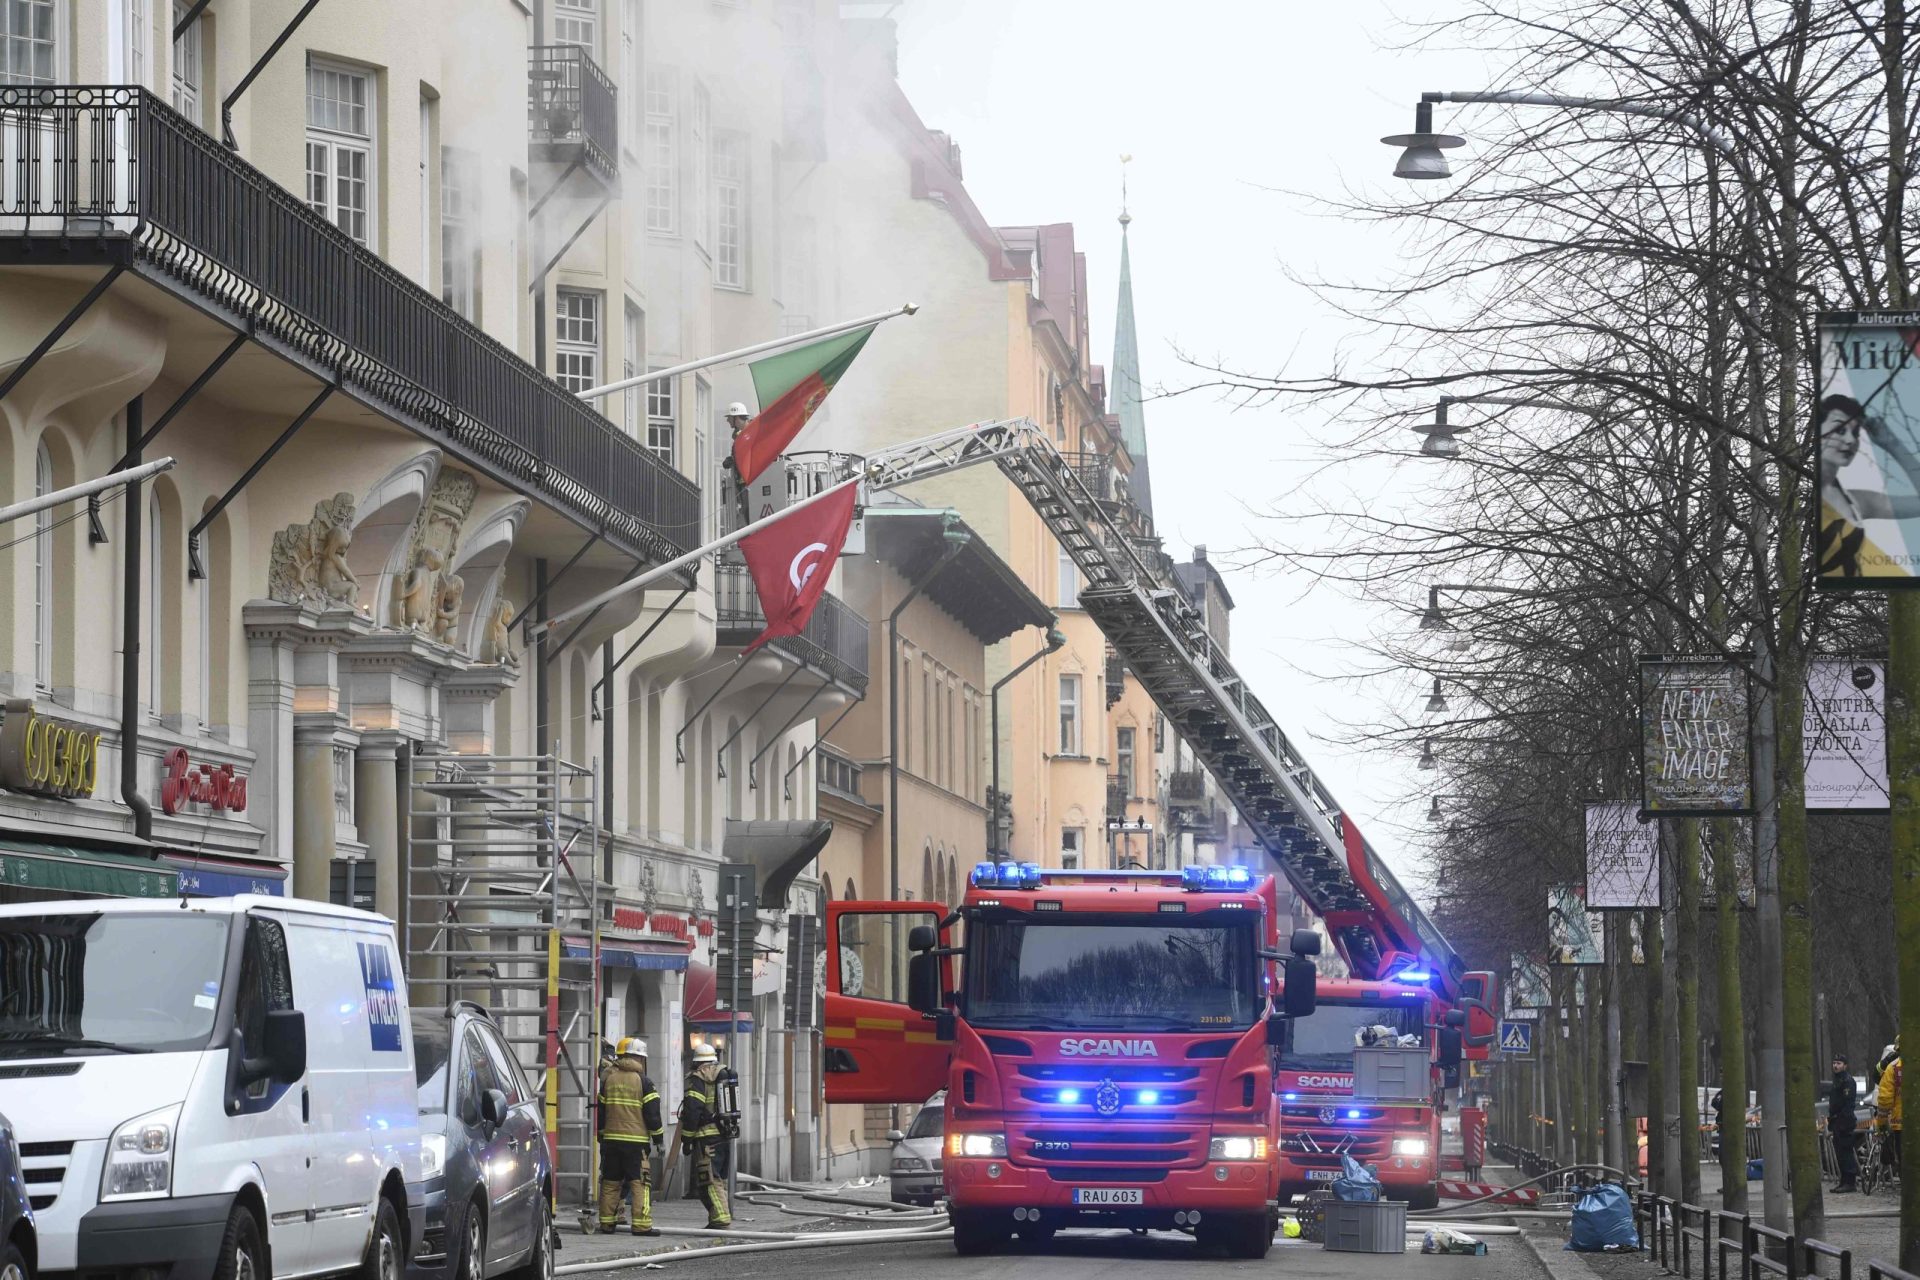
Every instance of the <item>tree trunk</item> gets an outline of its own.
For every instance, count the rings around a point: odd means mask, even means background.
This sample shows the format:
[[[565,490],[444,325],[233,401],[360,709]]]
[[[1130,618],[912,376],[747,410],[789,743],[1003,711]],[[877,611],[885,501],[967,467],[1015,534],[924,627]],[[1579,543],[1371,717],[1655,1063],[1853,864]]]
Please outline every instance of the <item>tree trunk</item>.
[[[1664,1006],[1666,985],[1661,911],[1649,911],[1643,915],[1643,934],[1646,957],[1647,1014],[1646,1051],[1648,1066],[1648,1178],[1658,1193],[1672,1195],[1676,1189],[1667,1182],[1665,1114],[1665,1078],[1666,1074],[1662,1010]]]
[[[1715,821],[1714,873],[1716,900],[1719,970],[1719,1032],[1721,1045],[1719,1083],[1723,1098],[1720,1141],[1720,1162],[1722,1174],[1722,1208],[1740,1214],[1748,1210],[1745,1145],[1747,1083],[1745,1018],[1740,982],[1741,911],[1739,901],[1739,869],[1735,856],[1735,820]]]
[[[1676,1038],[1678,1050],[1672,1068],[1677,1081],[1679,1109],[1678,1158],[1682,1201],[1701,1205],[1699,1104],[1698,1100],[1699,992],[1698,946],[1701,826],[1698,819],[1681,819],[1678,824],[1676,847],[1675,949],[1673,986],[1676,994]]]
[[[1782,976],[1783,1051],[1786,1068],[1787,1173],[1790,1178],[1794,1231],[1803,1238],[1825,1238],[1823,1187],[1815,1109],[1817,1086],[1814,1057],[1813,978],[1811,895],[1802,757],[1804,681],[1802,664],[1784,655],[1779,668],[1779,770],[1780,858],[1779,893],[1783,930]],[[1796,525],[1794,521],[1783,521],[1783,536]]]

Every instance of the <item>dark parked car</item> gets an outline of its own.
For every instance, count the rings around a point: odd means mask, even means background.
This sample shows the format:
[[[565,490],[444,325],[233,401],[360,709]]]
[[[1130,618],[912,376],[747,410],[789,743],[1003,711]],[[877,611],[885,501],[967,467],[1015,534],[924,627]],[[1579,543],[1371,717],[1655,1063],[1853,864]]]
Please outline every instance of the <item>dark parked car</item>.
[[[506,1275],[523,1280],[552,1280],[556,1242],[551,1217],[553,1173],[537,1094],[532,1090],[495,1022],[482,1006],[462,1000],[441,1011],[412,1011],[428,1226],[411,1268],[416,1280],[485,1280]]]
[[[37,1246],[32,1208],[24,1179],[20,1148],[13,1125],[4,1115],[0,1115],[0,1280],[31,1280],[37,1272]]]

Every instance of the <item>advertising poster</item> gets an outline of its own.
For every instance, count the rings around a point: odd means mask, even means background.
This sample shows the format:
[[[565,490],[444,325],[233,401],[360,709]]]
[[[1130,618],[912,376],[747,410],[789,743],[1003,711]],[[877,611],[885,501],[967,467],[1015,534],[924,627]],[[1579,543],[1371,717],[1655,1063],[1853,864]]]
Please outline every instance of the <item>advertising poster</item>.
[[[1819,315],[1816,366],[1818,388],[1813,418],[1820,500],[1815,545],[1815,579],[1817,588],[1881,590],[1914,585],[1920,578],[1920,356],[1920,310],[1893,312],[1833,312]]]
[[[1584,886],[1577,884],[1563,884],[1548,887],[1550,964],[1574,966],[1600,965],[1604,962],[1604,916],[1586,909]]]
[[[1811,660],[1807,671],[1803,731],[1805,802],[1808,811],[1845,812],[1886,812],[1890,808],[1886,759],[1885,664],[1879,660],[1825,657]]]
[[[1546,966],[1538,959],[1516,952],[1511,955],[1510,977],[1506,987],[1508,1017],[1513,1017],[1524,1011],[1535,1011],[1550,1006],[1549,976]]]
[[[1643,812],[1655,817],[1720,816],[1752,813],[1751,784],[1749,674],[1745,664],[1716,656],[1642,658],[1640,663]]]
[[[1604,802],[1586,806],[1586,906],[1589,911],[1657,908],[1661,905],[1658,824],[1642,821],[1631,803]]]

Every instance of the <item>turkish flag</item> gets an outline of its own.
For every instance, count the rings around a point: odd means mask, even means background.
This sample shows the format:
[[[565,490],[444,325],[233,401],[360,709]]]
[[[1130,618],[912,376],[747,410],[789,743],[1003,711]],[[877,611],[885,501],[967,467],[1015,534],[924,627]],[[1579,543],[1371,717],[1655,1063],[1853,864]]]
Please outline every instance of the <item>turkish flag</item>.
[[[740,543],[766,618],[766,628],[745,650],[751,652],[775,637],[797,635],[803,631],[825,589],[832,569],[845,543],[855,514],[858,486],[850,481],[834,492],[741,539]]]

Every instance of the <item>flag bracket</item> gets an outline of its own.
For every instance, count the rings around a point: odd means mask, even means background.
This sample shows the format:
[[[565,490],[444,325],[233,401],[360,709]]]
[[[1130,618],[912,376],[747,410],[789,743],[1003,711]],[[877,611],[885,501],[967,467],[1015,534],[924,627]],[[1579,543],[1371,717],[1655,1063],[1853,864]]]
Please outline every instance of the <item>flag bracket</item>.
[[[861,705],[861,700],[850,700],[848,704],[828,727],[815,735],[815,740],[786,771],[782,778],[783,799],[792,801],[790,778],[829,736],[854,708]]]
[[[579,561],[589,551],[605,537],[606,527],[604,523],[538,591],[519,611],[506,627],[509,632],[519,627],[529,614],[545,601],[554,588]]]
[[[200,555],[200,538],[239,494],[308,422],[329,398],[340,384],[340,373],[336,369],[335,380],[322,386],[317,395],[197,522],[187,536],[188,574],[190,580],[204,580],[208,576]]]
[[[601,613],[609,602],[604,602],[586,615],[558,645],[550,648],[546,656],[546,661],[551,663],[558,654],[566,650]],[[629,581],[641,572],[646,562],[642,559],[637,559],[622,582]]]
[[[726,751],[745,731],[754,720],[787,686],[804,669],[802,665],[796,665],[789,670],[786,677],[775,687],[752,713],[742,721],[716,751],[716,761],[718,768],[718,777],[724,779],[728,777],[724,765],[724,756]]]
[[[593,718],[598,719],[602,714],[600,700],[601,692],[607,688],[613,676],[694,589],[694,584],[689,583],[660,612],[656,617],[616,660],[590,692],[589,704]]]
[[[684,736],[748,665],[746,659],[748,655],[743,653],[736,659],[734,667],[725,680],[701,705],[687,720],[676,734],[675,745],[676,764],[684,764],[686,760],[683,748]]]
[[[819,695],[835,683],[835,677],[829,674],[778,730],[770,736],[762,747],[748,762],[748,784],[750,790],[757,790],[757,764],[766,754],[798,721]]]

